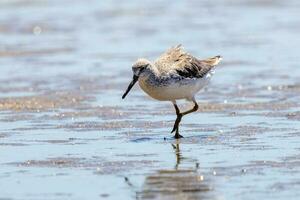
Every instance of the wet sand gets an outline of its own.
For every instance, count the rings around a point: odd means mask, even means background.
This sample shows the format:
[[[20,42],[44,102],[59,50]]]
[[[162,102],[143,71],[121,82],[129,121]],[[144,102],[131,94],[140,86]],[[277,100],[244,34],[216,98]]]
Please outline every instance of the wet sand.
[[[296,199],[300,194],[300,139],[300,113],[299,109],[300,75],[298,48],[300,44],[299,35],[299,3],[295,1],[195,1],[171,3],[163,1],[141,2],[137,1],[123,2],[115,1],[103,2],[92,0],[60,1],[15,0],[0,2],[0,175],[0,199]],[[225,59],[217,70],[209,86],[198,95],[199,111],[183,118],[181,133],[186,137],[178,141],[174,140],[170,134],[175,118],[173,107],[170,102],[158,102],[149,98],[136,86],[124,101],[121,97],[131,78],[131,65],[139,56],[154,59],[166,49],[181,42],[188,51],[203,58],[221,54]],[[182,102],[183,109],[191,106]]]

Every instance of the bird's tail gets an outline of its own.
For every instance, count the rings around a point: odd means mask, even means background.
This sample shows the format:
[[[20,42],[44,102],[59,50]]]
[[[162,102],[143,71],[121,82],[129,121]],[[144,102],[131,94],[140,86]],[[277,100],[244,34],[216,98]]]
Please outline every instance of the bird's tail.
[[[214,66],[218,65],[221,60],[222,60],[222,56],[219,55],[217,56],[203,60],[201,61],[207,63],[209,65],[214,67]]]

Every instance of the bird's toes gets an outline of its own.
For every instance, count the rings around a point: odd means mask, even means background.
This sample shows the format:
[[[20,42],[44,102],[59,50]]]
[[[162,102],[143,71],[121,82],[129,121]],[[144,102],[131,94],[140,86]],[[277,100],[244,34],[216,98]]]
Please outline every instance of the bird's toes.
[[[174,138],[177,139],[183,138],[183,136],[179,134],[175,134]]]

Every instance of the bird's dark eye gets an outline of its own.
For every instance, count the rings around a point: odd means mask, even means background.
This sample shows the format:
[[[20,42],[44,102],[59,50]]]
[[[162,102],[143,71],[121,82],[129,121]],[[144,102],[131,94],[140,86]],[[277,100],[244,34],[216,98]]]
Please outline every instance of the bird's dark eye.
[[[140,72],[144,71],[148,65],[145,65],[141,67]]]

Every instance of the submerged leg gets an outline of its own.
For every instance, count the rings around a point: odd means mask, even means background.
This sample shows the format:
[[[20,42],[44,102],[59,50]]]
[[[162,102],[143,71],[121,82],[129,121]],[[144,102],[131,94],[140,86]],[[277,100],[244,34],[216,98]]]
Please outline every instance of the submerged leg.
[[[177,117],[174,124],[173,128],[171,132],[172,134],[175,130],[176,131],[175,133],[175,137],[176,139],[184,137],[179,134],[179,125],[183,116],[196,111],[198,110],[198,105],[195,99],[193,97],[194,107],[190,110],[186,111],[182,113],[180,113],[180,111],[175,101],[173,103],[176,113]]]

